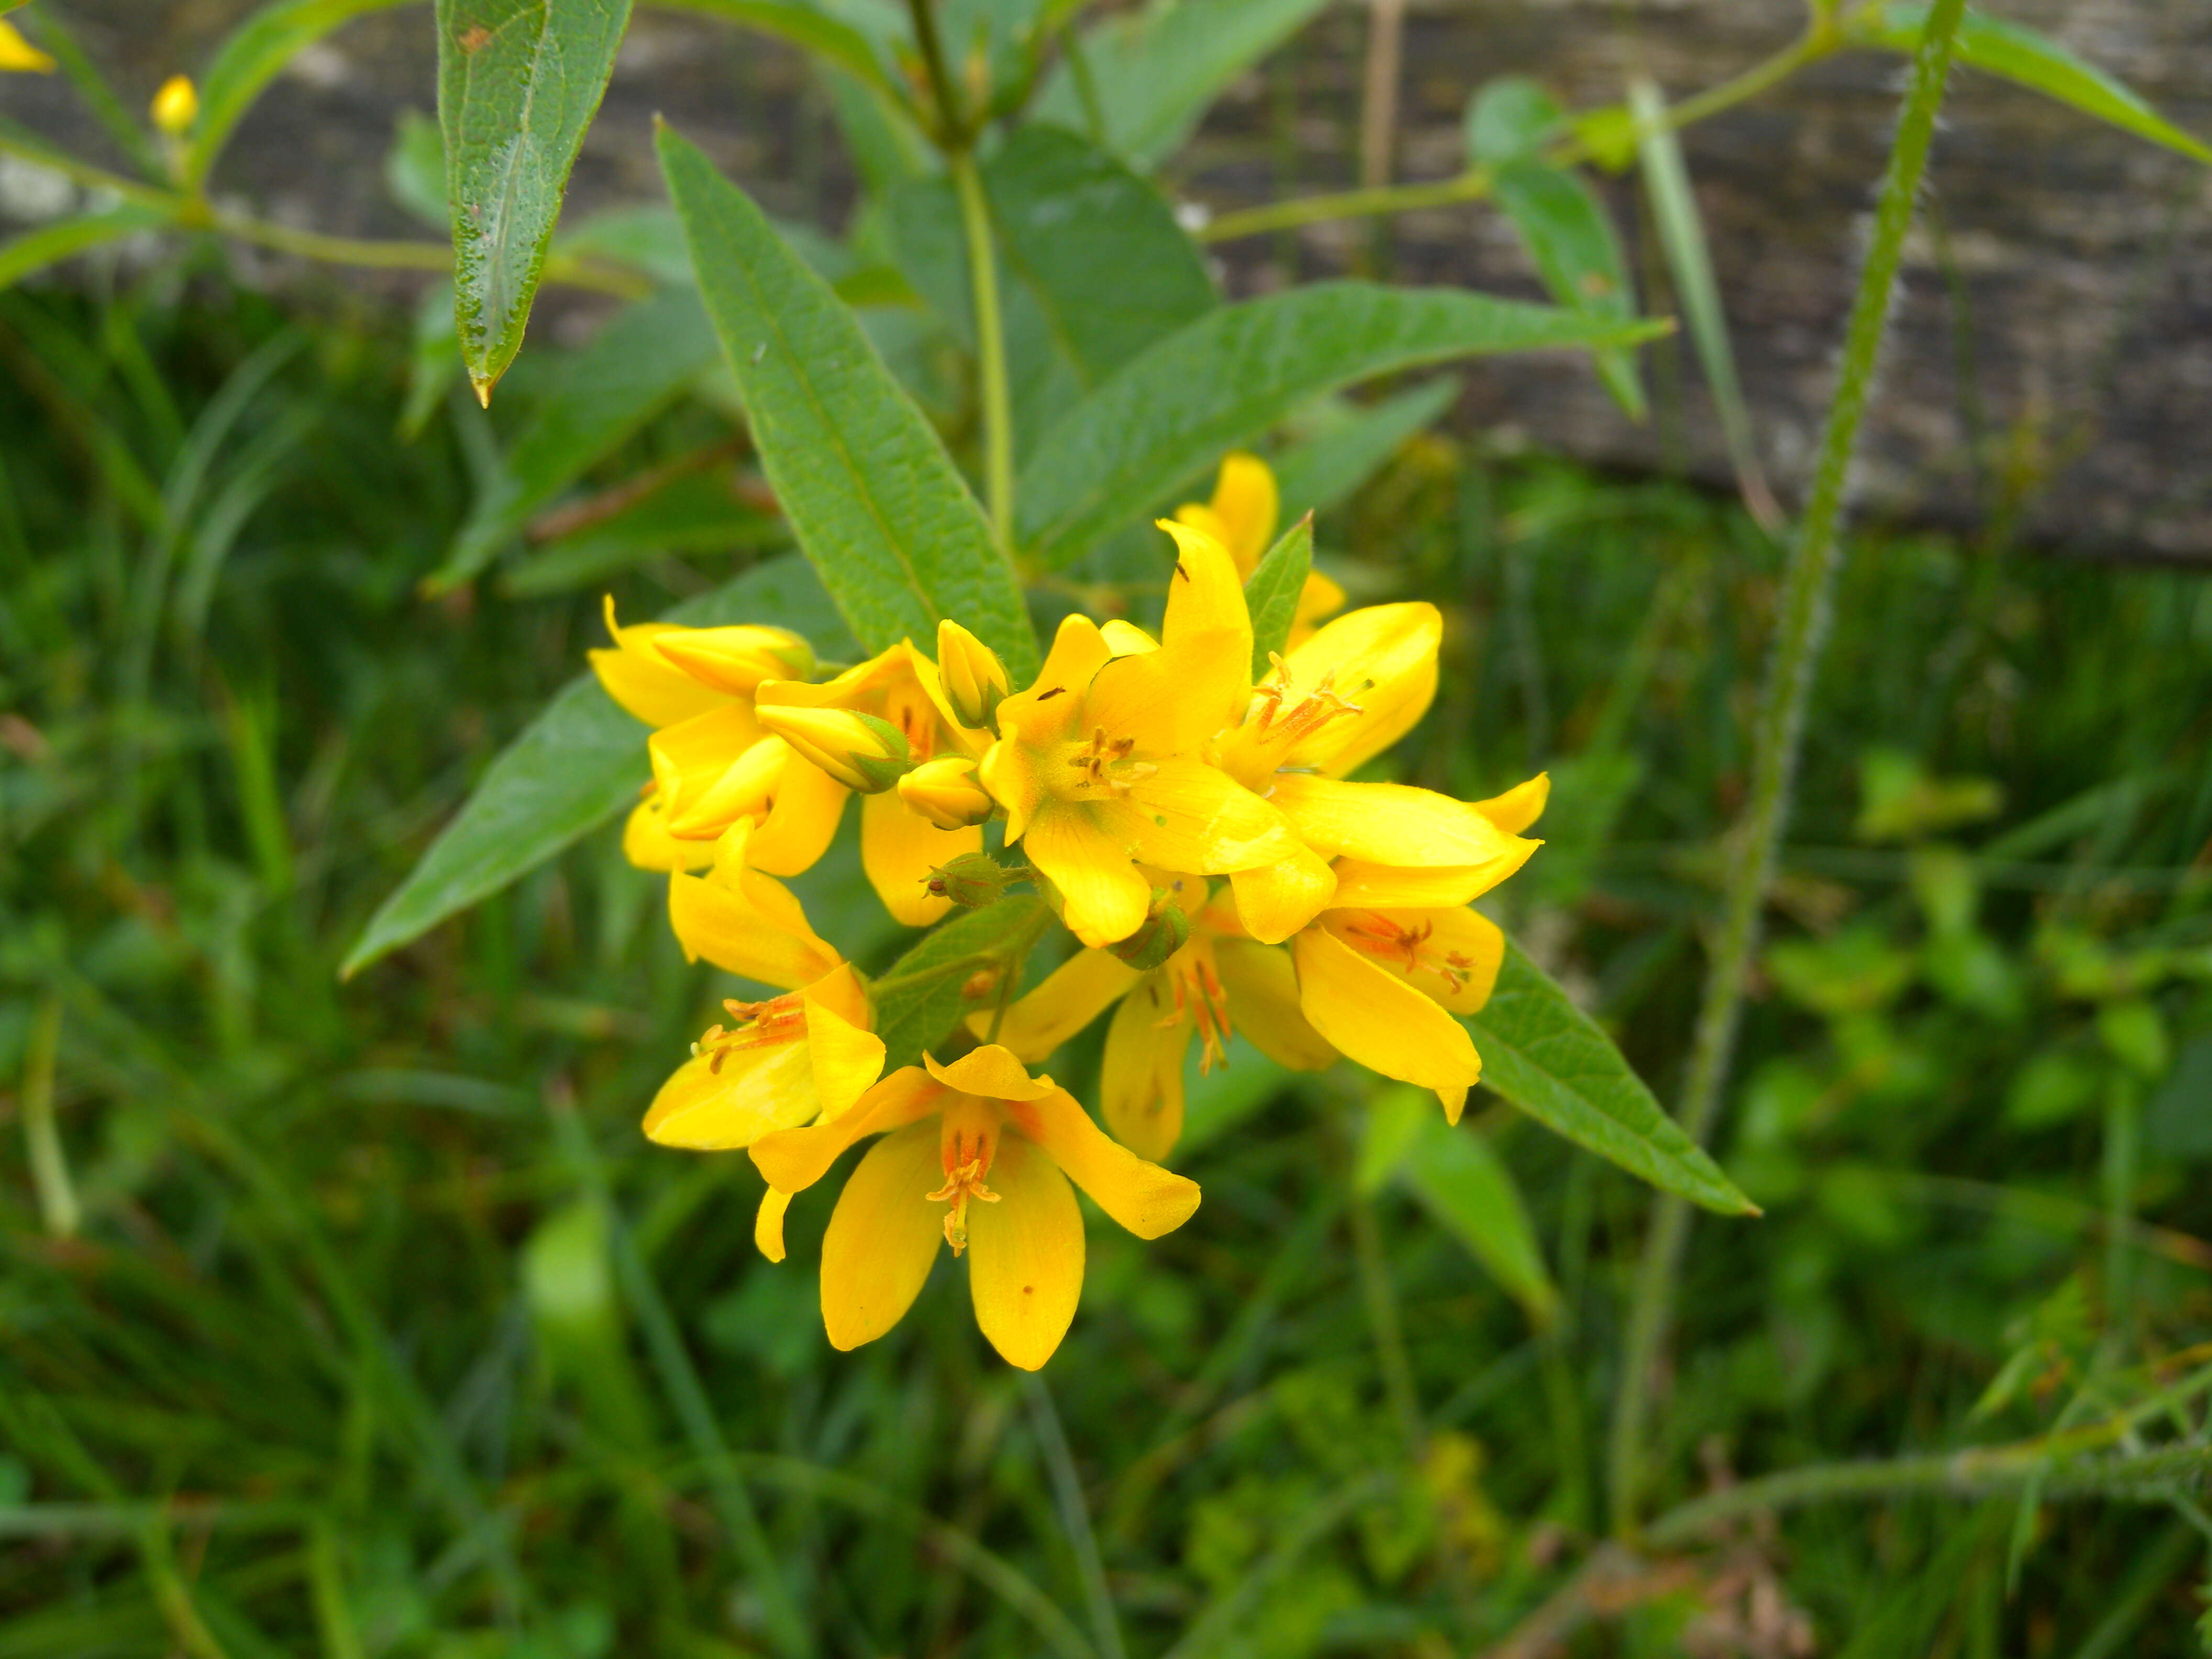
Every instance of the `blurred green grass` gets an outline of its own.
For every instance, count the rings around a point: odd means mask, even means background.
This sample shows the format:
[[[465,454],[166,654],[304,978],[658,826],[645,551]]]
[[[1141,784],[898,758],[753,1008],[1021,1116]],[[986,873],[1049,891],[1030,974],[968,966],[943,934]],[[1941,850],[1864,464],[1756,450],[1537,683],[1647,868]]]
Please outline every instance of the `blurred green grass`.
[[[470,509],[491,452],[468,410],[402,443],[405,337],[334,302],[302,321],[258,299],[167,279],[91,301],[0,295],[0,1068],[10,1121],[1,1140],[0,1655],[721,1655],[772,1650],[781,1628],[834,1655],[1449,1653],[1482,1650],[1553,1592],[1601,1511],[1595,1456],[1648,1194],[1497,1108],[1474,1107],[1522,1188],[1562,1297],[1545,1333],[1408,1197],[1346,1190],[1361,1097],[1343,1077],[1280,1089],[1249,1058],[1197,1088],[1197,1221],[1155,1245],[1095,1231],[1083,1313],[1038,1389],[983,1349],[948,1267],[894,1334],[852,1356],[829,1352],[812,1303],[823,1192],[801,1195],[781,1267],[753,1253],[750,1165],[650,1148],[635,1119],[720,993],[666,936],[659,889],[603,835],[348,985],[334,965],[477,773],[598,641],[595,597],[416,599]],[[2212,1312],[2212,584],[2192,572],[2102,568],[1984,540],[1868,532],[1853,544],[1723,1153],[1768,1218],[1698,1226],[1656,1460],[1672,1502],[1726,1474],[2026,1436],[2128,1401],[2142,1363],[2204,1339]],[[1409,777],[1474,795],[1552,769],[1545,852],[1501,894],[1503,919],[1595,1007],[1664,1098],[1678,1083],[1769,624],[1778,556],[1741,511],[1698,491],[1421,437],[1321,532],[1354,597],[1430,596],[1449,614],[1443,693],[1404,756]],[[2203,1541],[2185,1510],[2053,1507],[2021,1539],[2010,1504],[1912,1500],[1750,1525],[1607,1629],[1590,1651],[1668,1653],[1727,1612],[1749,1633],[1712,1651],[1782,1652],[1801,1620],[1826,1651],[2187,1652]],[[645,615],[728,573],[726,560],[667,555],[614,580],[625,614]],[[606,483],[692,452],[702,430],[678,409],[599,470]],[[502,386],[502,422],[526,416],[536,353]]]

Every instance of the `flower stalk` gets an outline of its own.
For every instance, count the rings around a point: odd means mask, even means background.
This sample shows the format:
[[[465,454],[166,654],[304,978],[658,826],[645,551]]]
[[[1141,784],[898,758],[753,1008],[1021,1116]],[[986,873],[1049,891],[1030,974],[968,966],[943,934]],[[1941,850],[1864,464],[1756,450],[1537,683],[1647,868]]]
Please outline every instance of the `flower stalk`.
[[[1718,1116],[1763,907],[1788,819],[1811,688],[1826,631],[1849,470],[1876,373],[1893,293],[1946,85],[1965,0],[1936,0],[1923,28],[1876,211],[1875,232],[1857,289],[1810,495],[1785,571],[1778,632],[1754,727],[1750,799],[1738,834],[1722,927],[1711,957],[1680,1114],[1683,1128],[1701,1145],[1710,1137]],[[1613,1530],[1625,1537],[1634,1535],[1653,1375],[1670,1332],[1674,1293],[1691,1218],[1687,1202],[1668,1194],[1658,1200],[1637,1282],[1607,1452]]]

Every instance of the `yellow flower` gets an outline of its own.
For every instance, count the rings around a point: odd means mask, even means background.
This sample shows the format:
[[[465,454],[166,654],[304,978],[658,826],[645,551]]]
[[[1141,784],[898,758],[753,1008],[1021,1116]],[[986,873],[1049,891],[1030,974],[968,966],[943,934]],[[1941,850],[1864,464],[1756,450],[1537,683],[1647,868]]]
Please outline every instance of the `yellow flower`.
[[[999,1039],[1025,1062],[1039,1062],[1109,1006],[1120,1004],[1108,1030],[1101,1079],[1101,1112],[1111,1133],[1142,1158],[1162,1161],[1180,1138],[1185,1105],[1184,1063],[1194,1035],[1200,1040],[1201,1075],[1224,1062],[1227,1041],[1239,1029],[1265,1054],[1292,1070],[1322,1070],[1340,1056],[1300,1009],[1297,982],[1289,951],[1251,940],[1225,893],[1210,897],[1202,878],[1166,875],[1161,882],[1178,900],[1187,891],[1196,900],[1188,939],[1161,966],[1142,974],[1103,950],[1080,951],[1006,1010]],[[978,1013],[969,1022],[980,1035],[989,1016]]]
[[[796,1194],[821,1178],[845,1149],[866,1136],[882,1133],[845,1183],[824,1237],[820,1300],[831,1344],[846,1351],[884,1334],[905,1315],[927,1279],[941,1243],[960,1254],[972,1247],[970,1291],[979,1327],[1004,1358],[1023,1370],[1038,1370],[1060,1345],[1079,1304],[1085,1256],[1084,1224],[1069,1182],[1081,1188],[1115,1221],[1139,1237],[1155,1238],[1179,1226],[1198,1206],[1198,1187],[1117,1146],[1050,1078],[1033,1078],[1008,1049],[987,1044],[946,1066],[933,1059],[893,1073],[828,1123],[766,1133],[752,1144],[751,1156],[775,1193]]]
[[[1345,877],[1348,860],[1339,860],[1340,885],[1334,905],[1291,940],[1300,1007],[1314,1029],[1346,1056],[1386,1076],[1436,1091],[1450,1121],[1457,1122],[1468,1089],[1480,1078],[1480,1058],[1458,1017],[1479,1012],[1489,998],[1503,959],[1504,933],[1465,902],[1512,873],[1539,843],[1516,838],[1542,812],[1549,780],[1541,775],[1502,796],[1464,808],[1492,830],[1504,848],[1488,864],[1443,863],[1426,868],[1369,866]]]
[[[798,897],[749,861],[749,841],[757,831],[750,820],[739,820],[716,843],[712,867],[702,877],[678,871],[671,876],[670,913],[672,927],[688,960],[705,959],[730,972],[785,990],[811,985],[842,964],[841,955],[811,932]]]
[[[620,626],[611,594],[605,598],[605,619],[614,647],[590,649],[586,655],[603,688],[618,705],[650,726],[663,728],[743,699],[704,683],[664,653],[661,643],[687,631],[679,625],[656,622]]]
[[[168,78],[157,91],[151,102],[149,112],[154,124],[160,131],[172,137],[182,137],[196,121],[199,110],[199,101],[196,88],[189,77],[178,74]]]
[[[951,712],[935,664],[905,641],[821,684],[771,680],[757,689],[758,705],[765,719],[796,738],[799,751],[821,763],[842,764],[855,742],[867,753],[887,757],[886,732],[904,741],[910,763],[923,764],[942,754],[976,756],[988,739],[962,728]],[[930,870],[982,847],[980,826],[945,830],[909,806],[886,779],[861,801],[862,862],[872,885],[896,920],[908,927],[929,926],[951,908],[950,900],[927,892]],[[841,717],[858,714],[882,723],[882,729],[849,724]]]
[[[900,798],[912,810],[941,830],[951,831],[985,823],[996,813],[996,805],[976,779],[977,763],[965,756],[942,757],[925,763],[900,777],[896,787]]]
[[[1209,503],[1186,503],[1177,509],[1176,520],[1213,535],[1230,551],[1241,579],[1249,579],[1258,562],[1273,544],[1279,520],[1279,493],[1273,471],[1259,457],[1235,451],[1224,458]],[[1342,586],[1318,571],[1310,571],[1295,611],[1289,643],[1294,647],[1312,633],[1316,623],[1342,609],[1346,598]]]
[[[1012,689],[1003,661],[968,629],[947,617],[940,621],[938,639],[938,661],[947,706],[960,725],[973,730],[989,730],[998,706]]]
[[[14,26],[0,20],[0,72],[52,73],[57,66],[56,60],[50,55],[31,45]]]
[[[1137,863],[1207,875],[1259,871],[1295,857],[1300,850],[1279,811],[1200,756],[1210,738],[1236,722],[1249,694],[1250,627],[1241,586],[1228,554],[1209,533],[1164,522],[1180,546],[1158,647],[1118,655],[1099,627],[1080,615],[1066,618],[1034,685],[1000,704],[998,740],[984,757],[979,775],[1007,814],[1006,842],[1024,842],[1030,863],[1057,888],[1066,923],[1086,945],[1102,947],[1128,937],[1146,921],[1152,889]]]

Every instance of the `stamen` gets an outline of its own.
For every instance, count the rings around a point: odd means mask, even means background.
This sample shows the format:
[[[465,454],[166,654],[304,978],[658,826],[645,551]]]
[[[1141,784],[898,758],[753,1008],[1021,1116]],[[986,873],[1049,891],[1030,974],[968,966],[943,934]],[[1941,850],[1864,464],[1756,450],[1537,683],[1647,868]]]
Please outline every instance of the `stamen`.
[[[1437,953],[1425,950],[1434,932],[1434,921],[1423,922],[1417,927],[1407,927],[1377,912],[1370,912],[1346,925],[1345,931],[1358,947],[1376,956],[1402,957],[1404,971],[1409,975],[1424,970],[1437,975],[1455,994],[1468,981],[1474,962],[1469,955],[1455,950]]]
[[[1248,710],[1247,721],[1255,725],[1256,735],[1267,741],[1292,744],[1338,718],[1364,713],[1363,707],[1334,690],[1334,671],[1326,673],[1313,690],[1291,704],[1291,673],[1280,654],[1270,652],[1270,673],[1254,689],[1255,714]],[[1375,682],[1364,680],[1358,690],[1362,693]]]
[[[1157,773],[1157,764],[1132,760],[1137,739],[1131,734],[1108,740],[1103,726],[1095,726],[1088,745],[1079,752],[1067,757],[1067,763],[1083,773],[1078,788],[1101,787],[1124,796],[1133,783]]]
[[[950,1172],[944,1186],[925,1195],[925,1201],[951,1204],[943,1218],[944,1234],[956,1257],[963,1253],[968,1243],[967,1224],[967,1206],[970,1198],[989,1203],[998,1203],[1002,1196],[989,1190],[983,1182],[987,1166],[981,1156],[969,1159]]]
[[[1234,1036],[1226,994],[1218,979],[1210,951],[1193,952],[1169,973],[1173,999],[1173,1010],[1156,1023],[1158,1029],[1169,1029],[1188,1018],[1194,1023],[1201,1045],[1201,1075],[1208,1075],[1216,1065],[1227,1065],[1226,1045]]]
[[[718,1074],[723,1062],[732,1053],[781,1045],[805,1039],[807,1030],[804,998],[795,993],[755,1004],[726,1000],[722,1006],[737,1025],[729,1030],[718,1022],[690,1046],[693,1056],[709,1055],[709,1072]]]

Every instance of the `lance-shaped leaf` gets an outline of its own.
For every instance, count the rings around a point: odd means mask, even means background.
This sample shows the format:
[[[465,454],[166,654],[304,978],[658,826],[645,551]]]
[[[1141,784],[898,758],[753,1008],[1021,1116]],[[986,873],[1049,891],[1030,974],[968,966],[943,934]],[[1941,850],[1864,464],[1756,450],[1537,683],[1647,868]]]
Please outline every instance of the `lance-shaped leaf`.
[[[172,224],[171,214],[131,203],[103,211],[68,217],[42,226],[0,246],[0,290],[39,270],[106,243]]]
[[[702,299],[739,386],[765,473],[799,544],[863,645],[878,651],[903,640],[933,641],[940,618],[954,617],[1000,653],[1019,684],[1037,664],[1036,638],[1010,562],[995,547],[981,509],[936,434],[884,364],[850,310],[793,252],[745,193],[720,175],[697,149],[664,127],[658,138],[663,169],[690,249]]]
[[[1033,894],[1017,892],[982,908],[953,915],[886,970],[871,990],[876,1006],[875,1032],[886,1044],[886,1070],[920,1063],[921,1054],[945,1038],[962,1017],[976,1005],[967,994],[980,975],[994,988],[1001,974],[1019,976],[1022,961],[1052,919],[1042,900]]]
[[[1224,451],[1255,438],[1309,398],[1382,374],[1458,357],[1543,349],[1627,345],[1664,331],[1667,325],[1598,318],[1458,290],[1401,289],[1350,281],[1314,284],[1212,311],[1151,347],[1068,413],[1047,434],[1019,476],[1019,542],[1048,568],[1068,563],[1128,520],[1174,499],[1175,492],[1212,470]]]
[[[2012,81],[2120,129],[2207,164],[2212,164],[2212,146],[2164,118],[2131,88],[2035,30],[1971,9],[1961,21],[1954,46],[1958,62]],[[1899,0],[1894,3],[1869,7],[1853,19],[1848,33],[1856,41],[1910,54],[1921,40],[1929,8],[1920,0]]]
[[[1202,3],[1135,8],[1117,14],[1085,32],[1080,48],[1103,131],[1093,136],[1141,171],[1149,171],[1181,145],[1205,111],[1230,83],[1279,45],[1319,10],[1326,0],[1206,0]],[[1089,131],[1090,110],[1073,64],[1064,60],[1049,78],[1036,106],[1036,116],[1078,131]]]
[[[1722,1214],[1757,1214],[1756,1207],[1662,1109],[1606,1035],[1553,981],[1510,941],[1495,988],[1483,1011],[1468,1019],[1482,1062],[1482,1084],[1547,1127],[1653,1184]]]
[[[188,137],[184,159],[185,181],[192,187],[203,184],[235,127],[266,85],[301,51],[348,21],[371,12],[392,9],[408,0],[278,0],[255,13],[225,40],[200,82],[198,116]]]
[[[1515,226],[1547,290],[1561,306],[1600,315],[1625,318],[1634,314],[1634,296],[1614,226],[1602,204],[1577,173],[1545,162],[1540,149],[1565,125],[1565,116],[1541,88],[1520,77],[1504,77],[1485,85],[1470,103],[1465,124],[1469,160],[1492,170],[1494,198]],[[1648,407],[1632,356],[1626,351],[1609,349],[1594,354],[1596,368],[1609,392],[1632,419],[1643,420]]]
[[[1285,649],[1300,598],[1310,571],[1313,538],[1310,510],[1288,529],[1255,565],[1243,587],[1252,624],[1253,652],[1250,672],[1255,682],[1270,670],[1272,655]]]
[[[456,320],[465,365],[482,401],[519,350],[572,165],[605,89],[630,9],[629,0],[437,0],[440,117],[447,158],[447,192],[455,246]]]
[[[495,758],[470,798],[397,890],[381,905],[345,959],[340,972],[344,977],[514,881],[635,801],[647,774],[647,729],[611,700],[588,672],[558,693],[533,722]],[[667,620],[702,626],[755,622],[787,627],[806,635],[822,653],[834,657],[849,648],[838,617],[803,562],[786,556],[766,562],[717,590],[676,608]]]
[[[1462,388],[1457,376],[1443,375],[1364,408],[1340,405],[1324,426],[1286,447],[1273,459],[1279,499],[1285,512],[1325,511],[1343,501],[1375,473],[1407,438],[1429,426],[1452,404]]]

